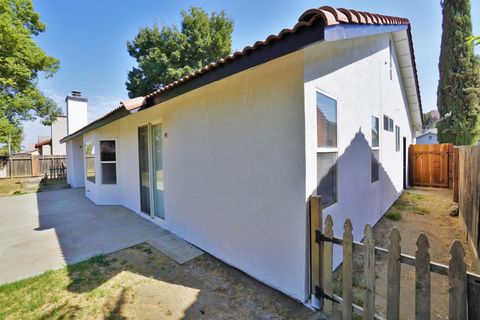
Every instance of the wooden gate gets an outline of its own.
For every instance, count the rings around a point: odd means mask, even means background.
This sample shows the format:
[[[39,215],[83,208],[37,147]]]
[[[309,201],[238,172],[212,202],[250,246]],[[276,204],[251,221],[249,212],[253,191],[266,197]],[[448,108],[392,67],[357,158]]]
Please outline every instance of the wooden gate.
[[[329,214],[324,221],[322,215],[321,196],[310,196],[311,256],[311,291],[319,303],[321,310],[328,316],[334,316],[334,304],[339,304],[342,320],[352,320],[354,314],[368,320],[400,320],[400,294],[402,265],[407,265],[415,268],[415,302],[415,319],[431,319],[431,310],[435,310],[435,306],[431,307],[431,272],[447,277],[449,281],[448,295],[449,319],[464,320],[480,320],[480,276],[467,271],[464,259],[465,252],[459,240],[454,240],[450,248],[451,257],[448,266],[431,261],[429,251],[429,240],[425,234],[419,234],[417,241],[417,249],[415,257],[401,253],[400,236],[398,229],[392,228],[390,235],[390,244],[388,249],[376,247],[373,237],[372,227],[368,223],[365,227],[363,242],[353,241],[351,220],[347,219],[344,225],[344,232],[342,238],[334,236],[332,219]],[[375,299],[376,295],[376,257],[385,258],[388,264],[387,277],[386,315],[377,314]],[[364,298],[361,306],[353,301],[353,251],[363,252],[363,269],[364,279],[362,285],[364,292]],[[333,245],[341,246],[343,250],[343,257],[341,281],[341,297],[333,292]]]
[[[410,185],[414,186],[446,188],[452,188],[453,184],[453,144],[429,144],[427,145],[410,145],[409,150],[409,177]]]

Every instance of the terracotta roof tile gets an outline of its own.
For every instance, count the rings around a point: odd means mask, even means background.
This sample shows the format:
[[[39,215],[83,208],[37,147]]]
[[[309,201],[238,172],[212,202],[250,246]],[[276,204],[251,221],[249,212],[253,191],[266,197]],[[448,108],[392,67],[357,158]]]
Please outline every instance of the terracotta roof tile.
[[[193,78],[195,78],[207,72],[214,70],[223,65],[248,54],[253,51],[265,46],[276,40],[281,39],[287,35],[297,32],[301,28],[310,26],[321,18],[326,26],[331,26],[341,24],[371,24],[375,25],[388,24],[392,25],[409,24],[409,20],[401,18],[342,8],[337,9],[329,6],[324,6],[320,8],[316,8],[305,11],[300,17],[297,24],[291,29],[283,29],[278,35],[270,35],[263,41],[258,41],[252,46],[245,47],[242,51],[238,51],[226,57],[213,62],[202,68],[171,83],[166,85],[144,97],[148,99],[167,91]]]
[[[222,66],[249,54],[257,50],[270,45],[274,42],[296,33],[303,28],[307,28],[322,20],[325,26],[332,26],[342,24],[400,25],[408,25],[408,31],[411,46],[411,32],[410,23],[408,19],[359,11],[351,9],[339,8],[338,9],[328,6],[311,9],[306,11],[302,14],[293,28],[281,30],[278,34],[268,36],[265,40],[255,42],[252,46],[248,46],[243,49],[209,64],[171,83],[166,85],[155,91],[145,96],[145,99],[149,99],[166,92],[180,85],[204,74],[215,70]],[[92,124],[98,122],[125,108],[121,105],[87,126],[88,127]],[[418,80],[416,74],[416,68],[414,60],[415,79],[417,83],[417,91],[418,89]],[[413,51],[412,53],[412,59],[414,59]],[[66,140],[69,136],[61,140]]]

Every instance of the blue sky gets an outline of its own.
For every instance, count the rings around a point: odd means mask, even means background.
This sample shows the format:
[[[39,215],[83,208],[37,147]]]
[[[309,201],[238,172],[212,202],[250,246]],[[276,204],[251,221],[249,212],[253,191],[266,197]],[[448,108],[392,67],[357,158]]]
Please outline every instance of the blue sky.
[[[321,1],[304,0],[248,1],[199,1],[116,0],[93,0],[73,1],[51,0],[45,1],[33,0],[34,6],[47,26],[47,31],[36,39],[40,46],[49,54],[59,59],[61,64],[59,72],[52,78],[40,80],[39,84],[44,93],[54,99],[60,106],[64,107],[64,98],[72,90],[80,90],[89,100],[89,121],[97,118],[118,105],[118,102],[127,97],[125,86],[128,71],[135,65],[134,59],[129,56],[126,50],[126,42],[134,38],[141,26],[150,26],[154,23],[169,25],[180,22],[180,11],[193,5],[202,7],[208,11],[218,11],[224,8],[228,15],[234,19],[233,50],[240,49],[281,30],[294,25],[301,14],[307,9],[324,5],[343,7],[408,18],[412,22],[413,36],[424,111],[435,109],[438,77],[438,58],[440,50],[441,26],[441,9],[438,0],[362,0],[343,0]],[[36,141],[38,135],[49,134],[49,129],[37,123],[25,123],[24,147]],[[473,16],[474,33],[480,34],[480,16]],[[472,12],[480,12],[480,0],[472,0]]]

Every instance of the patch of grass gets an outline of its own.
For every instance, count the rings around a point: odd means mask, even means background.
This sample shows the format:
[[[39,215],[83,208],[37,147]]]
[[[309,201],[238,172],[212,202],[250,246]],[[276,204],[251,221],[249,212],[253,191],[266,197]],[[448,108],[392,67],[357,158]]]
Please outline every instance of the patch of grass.
[[[394,203],[393,207],[396,209],[401,211],[410,210],[415,207],[413,203],[408,201],[402,197]]]
[[[419,207],[415,207],[412,211],[417,214],[422,215],[428,214],[430,213],[427,209]]]
[[[425,196],[417,193],[413,193],[409,192],[408,191],[407,196],[409,196],[416,200],[424,200],[425,198]]]
[[[357,305],[363,307],[363,302],[364,302],[362,297],[359,295],[353,295],[352,298],[352,302]]]
[[[395,221],[397,221],[401,220],[402,216],[401,212],[397,210],[394,210],[390,209],[385,215],[386,218]]]
[[[11,179],[8,178],[4,179],[0,179],[0,196],[4,196],[11,195],[18,191],[20,191],[20,184],[19,179]]]

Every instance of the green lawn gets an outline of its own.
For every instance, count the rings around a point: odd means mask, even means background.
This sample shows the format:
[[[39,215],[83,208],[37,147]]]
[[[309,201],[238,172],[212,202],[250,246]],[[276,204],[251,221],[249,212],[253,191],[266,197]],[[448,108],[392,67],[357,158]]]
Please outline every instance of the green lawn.
[[[0,179],[0,196],[12,195],[12,194],[21,192],[20,191],[20,179],[13,179],[4,178]]]
[[[7,179],[9,178],[2,178],[0,181],[0,196],[20,195],[28,192],[21,191],[21,178]],[[48,180],[48,184],[46,187],[42,183],[36,192],[40,192],[45,191],[49,189],[60,188],[67,185],[66,180],[62,179],[57,179],[53,180]]]

